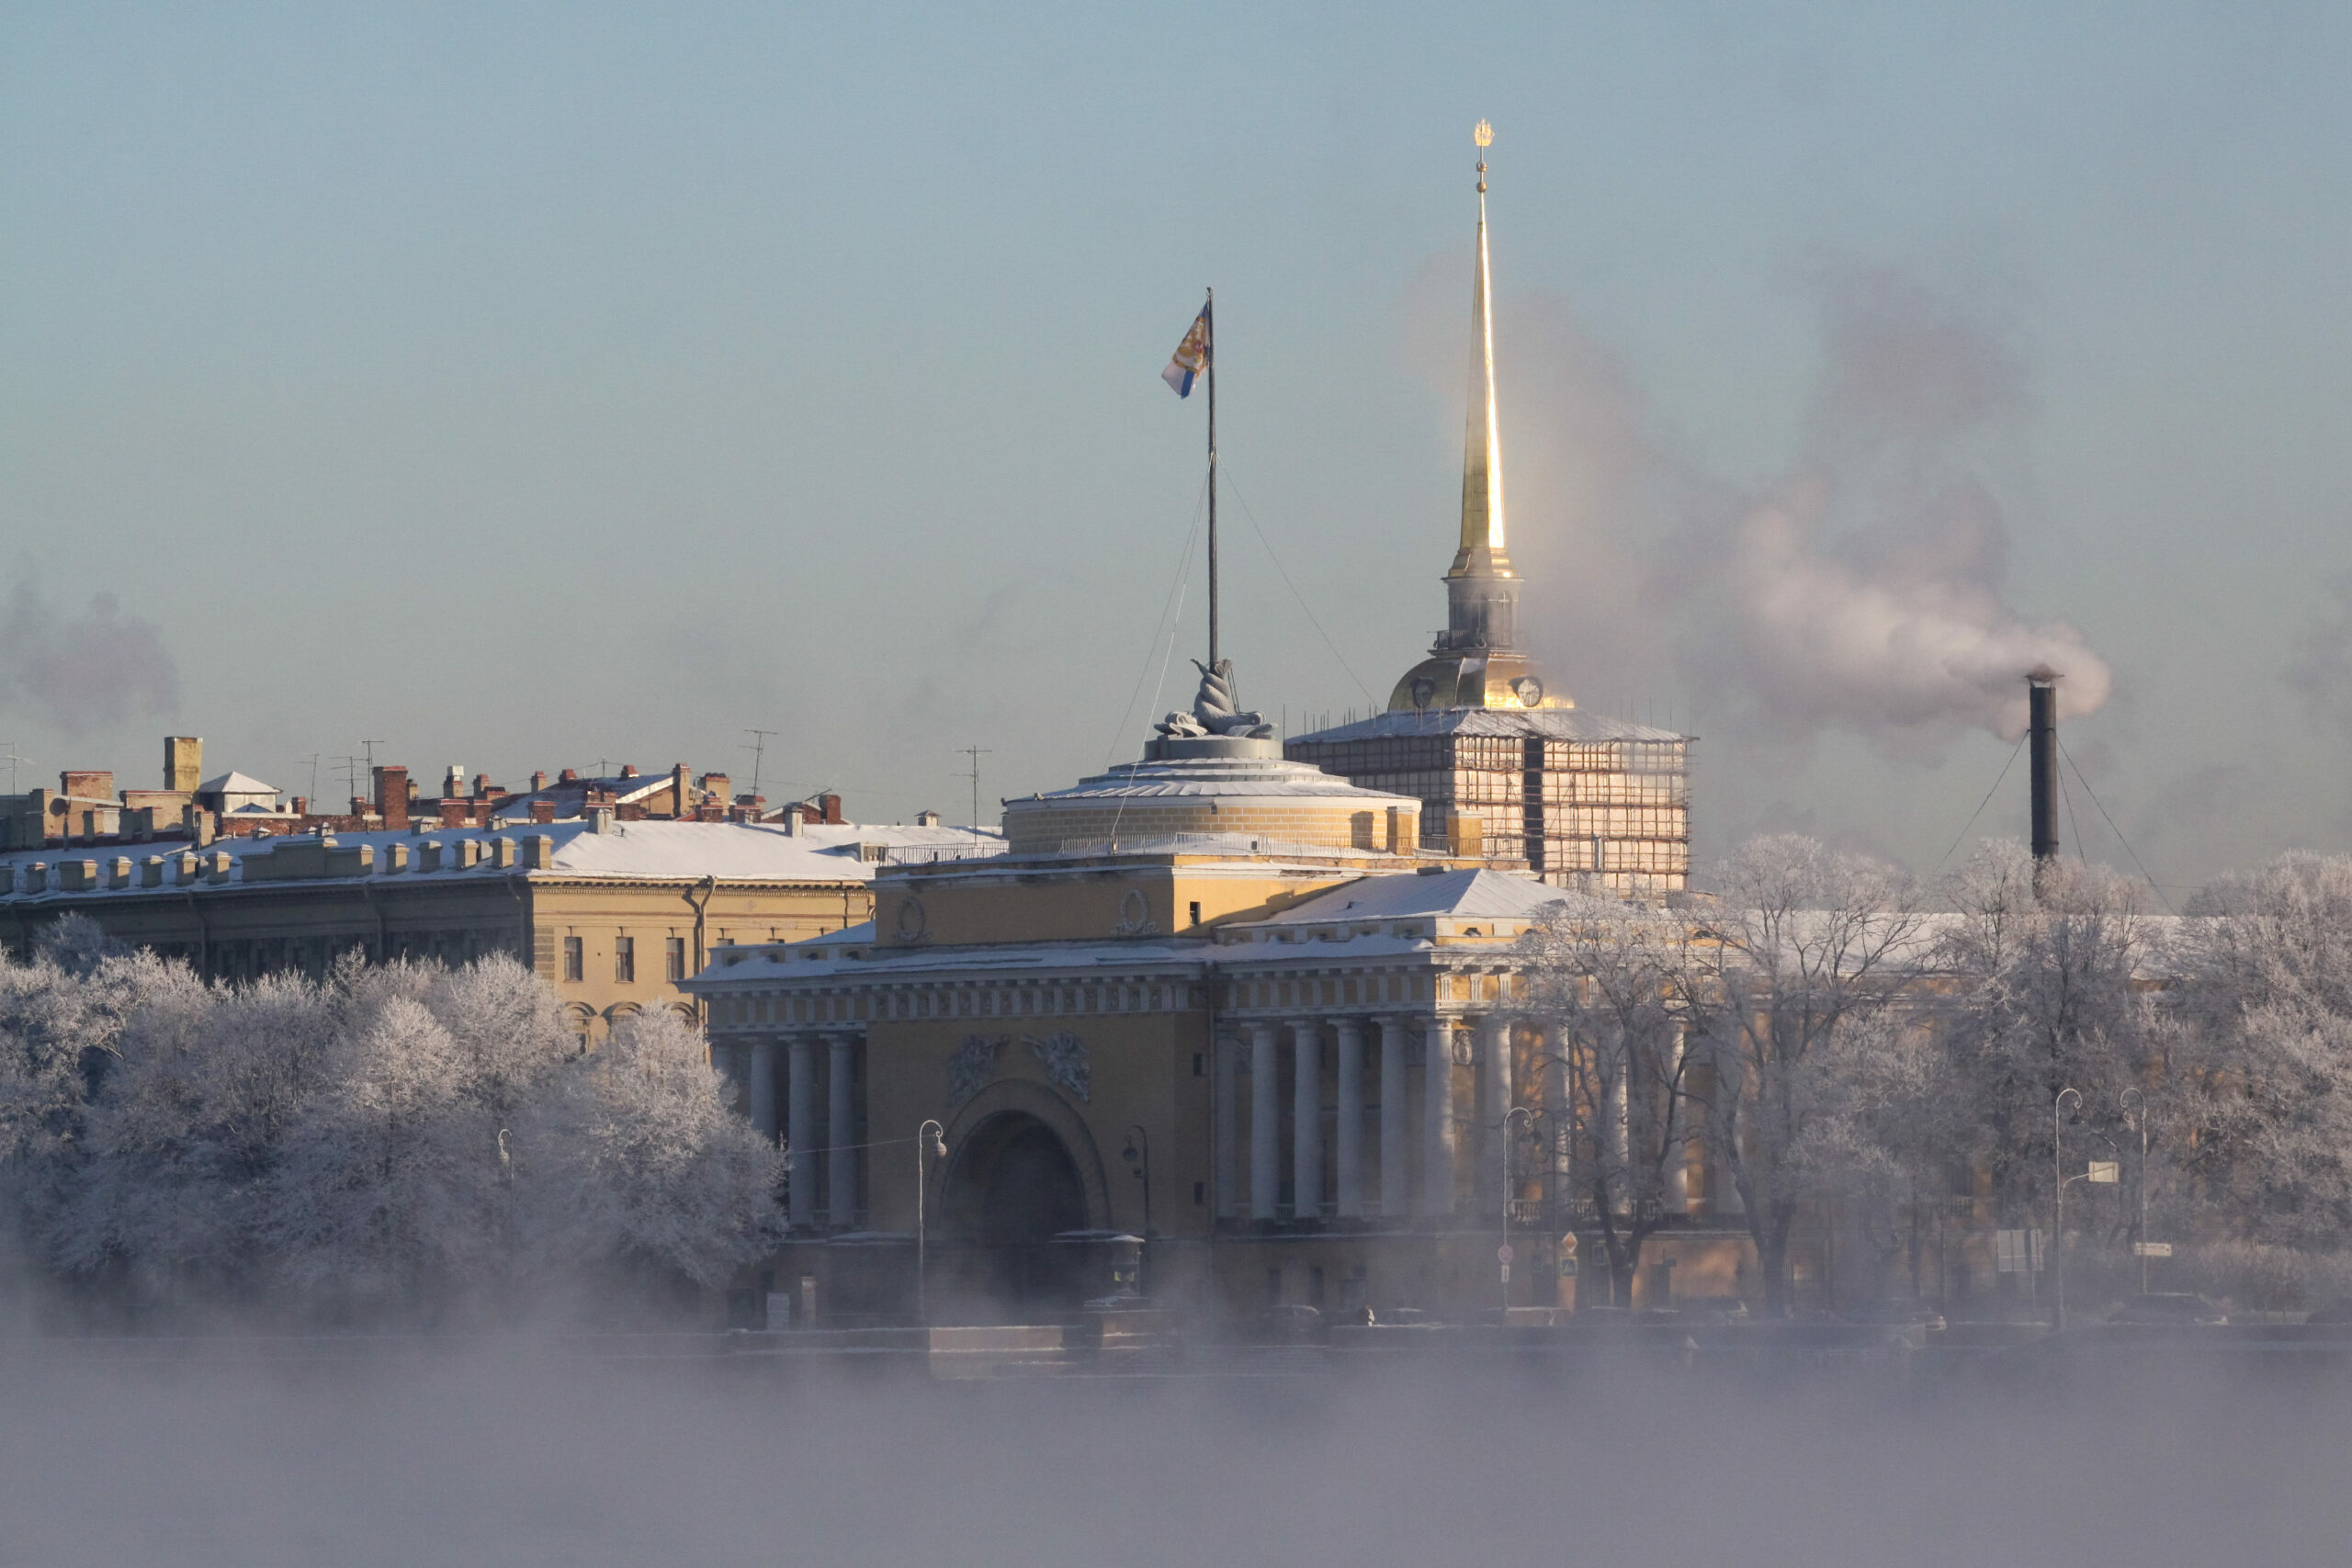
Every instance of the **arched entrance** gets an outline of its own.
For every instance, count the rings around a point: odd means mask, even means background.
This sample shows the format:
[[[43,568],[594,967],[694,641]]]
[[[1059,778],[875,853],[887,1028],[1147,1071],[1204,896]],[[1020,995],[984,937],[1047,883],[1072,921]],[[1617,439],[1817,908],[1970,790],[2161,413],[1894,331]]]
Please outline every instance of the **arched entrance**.
[[[988,1117],[963,1140],[947,1175],[942,1203],[943,1230],[967,1267],[958,1269],[959,1282],[1007,1309],[1068,1306],[1081,1298],[1080,1250],[1053,1242],[1057,1234],[1082,1230],[1089,1224],[1086,1189],[1076,1160],[1063,1140],[1045,1121],[1021,1111],[1008,1111]]]

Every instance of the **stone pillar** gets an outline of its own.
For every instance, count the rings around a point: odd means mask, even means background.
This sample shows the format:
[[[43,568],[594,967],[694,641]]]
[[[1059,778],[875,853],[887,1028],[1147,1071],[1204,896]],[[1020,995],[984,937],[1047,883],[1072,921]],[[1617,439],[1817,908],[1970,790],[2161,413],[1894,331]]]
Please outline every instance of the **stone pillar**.
[[[815,1040],[804,1035],[791,1038],[788,1047],[787,1141],[789,1223],[797,1230],[815,1224],[817,1176],[815,1098],[816,1087]]]
[[[1236,1211],[1238,1126],[1237,1088],[1238,1041],[1229,1036],[1220,1036],[1212,1040],[1214,1083],[1214,1134],[1216,1145],[1216,1164],[1214,1175],[1216,1199],[1215,1216],[1220,1219],[1233,1218]]]
[[[1335,1197],[1337,1215],[1342,1219],[1361,1219],[1364,1212],[1362,1178],[1364,1118],[1363,1021],[1356,1018],[1336,1020],[1337,1056],[1337,1118],[1335,1138]]]
[[[1408,1211],[1407,1148],[1408,1136],[1406,1076],[1405,1022],[1402,1019],[1391,1017],[1379,1020],[1381,1072],[1379,1199],[1380,1213],[1392,1219],[1404,1216]]]
[[[1268,1021],[1251,1024],[1252,1104],[1250,1166],[1251,1218],[1258,1220],[1275,1219],[1279,1194],[1277,1159],[1279,1145],[1279,1110],[1276,1027]]]
[[[857,1158],[854,1110],[855,1035],[836,1033],[830,1042],[828,1170],[831,1223],[839,1229],[855,1225]]]
[[[1440,1219],[1451,1216],[1454,1204],[1456,1132],[1453,1116],[1452,1020],[1433,1016],[1424,1021],[1425,1054],[1424,1131],[1425,1147],[1420,1210],[1422,1216]]]
[[[1323,1190],[1322,1165],[1320,1055],[1320,1020],[1307,1020],[1293,1024],[1295,1052],[1294,1150],[1294,1218],[1301,1220],[1319,1220]]]
[[[760,1039],[752,1043],[749,1089],[750,1117],[756,1130],[771,1143],[776,1138],[777,1127],[776,1041],[770,1039]]]
[[[1477,1021],[1480,1068],[1478,1118],[1481,1133],[1476,1186],[1485,1213],[1498,1215],[1505,1194],[1502,1165],[1508,1133],[1507,1118],[1513,1104],[1510,1019],[1500,1014],[1488,1014]]]

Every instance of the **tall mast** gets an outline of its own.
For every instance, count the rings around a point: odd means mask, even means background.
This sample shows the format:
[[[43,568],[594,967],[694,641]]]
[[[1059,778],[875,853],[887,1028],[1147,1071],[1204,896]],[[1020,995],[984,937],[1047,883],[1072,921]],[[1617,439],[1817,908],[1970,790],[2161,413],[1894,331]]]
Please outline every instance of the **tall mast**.
[[[1204,345],[1206,351],[1208,484],[1207,498],[1208,628],[1208,667],[1213,672],[1218,667],[1219,617],[1218,572],[1216,405],[1213,308],[1215,291],[1209,288],[1203,312],[1210,327]]]

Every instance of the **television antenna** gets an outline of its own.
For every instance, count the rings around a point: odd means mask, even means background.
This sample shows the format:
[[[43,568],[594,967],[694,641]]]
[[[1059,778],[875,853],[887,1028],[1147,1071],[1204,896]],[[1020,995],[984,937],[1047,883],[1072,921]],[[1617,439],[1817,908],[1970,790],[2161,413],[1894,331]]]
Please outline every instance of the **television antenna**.
[[[17,793],[17,769],[20,764],[28,765],[32,760],[18,756],[15,750],[17,740],[0,740],[0,748],[6,748],[6,754],[0,757],[0,761],[5,761],[8,766],[10,774],[9,794]]]
[[[751,795],[756,810],[762,763],[763,760],[764,740],[781,733],[773,729],[747,728],[744,732],[754,736],[754,740],[751,748],[754,750],[755,756]]]
[[[971,784],[971,810],[970,824],[977,839],[979,835],[979,781],[980,777],[979,758],[992,754],[992,749],[978,748],[975,745],[958,750],[958,754],[965,755],[970,760],[968,772],[961,775],[968,778]]]

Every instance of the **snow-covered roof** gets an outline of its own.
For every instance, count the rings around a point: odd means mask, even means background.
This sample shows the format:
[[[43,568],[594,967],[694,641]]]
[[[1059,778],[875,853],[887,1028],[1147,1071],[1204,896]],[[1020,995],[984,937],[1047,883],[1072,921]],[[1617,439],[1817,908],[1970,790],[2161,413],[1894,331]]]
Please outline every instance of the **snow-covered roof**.
[[[200,784],[198,793],[216,795],[275,795],[280,793],[277,787],[234,770]]]
[[[473,868],[458,870],[459,855],[446,854],[440,872],[421,871],[413,852],[424,844],[506,840],[519,845],[540,835],[552,840],[549,864],[527,869],[518,863],[503,874],[544,877],[805,883],[866,883],[883,866],[1001,854],[1004,840],[995,832],[958,829],[847,824],[806,826],[797,835],[766,825],[662,821],[615,822],[602,834],[578,820],[548,824],[517,824],[504,829],[430,828],[420,834],[398,830],[333,834],[337,847],[376,846],[374,877],[395,874],[413,879],[474,877],[493,867],[490,857]],[[222,886],[209,881],[60,894],[54,869],[43,894],[25,894],[21,870],[31,863],[94,860],[103,865],[126,855],[137,864],[152,854],[175,856],[196,847],[184,840],[165,840],[149,843],[55,846],[0,852],[0,866],[12,870],[12,898],[177,897]],[[228,886],[243,881],[243,863],[288,845],[316,841],[304,834],[218,839],[201,853],[226,852],[240,867]],[[399,874],[386,872],[387,851],[397,843],[412,849],[410,868]],[[357,876],[305,881],[359,880]]]
[[[1323,893],[1254,925],[1313,924],[1339,919],[1363,920],[1414,917],[1527,919],[1566,897],[1560,889],[1526,875],[1485,869],[1463,869],[1365,877]]]
[[[1666,742],[1692,739],[1678,732],[1578,709],[1535,709],[1450,708],[1438,710],[1385,711],[1357,722],[1289,738],[1289,743],[1332,743],[1396,736],[1447,735],[1507,738],[1538,737],[1563,741],[1631,740]]]
[[[1071,803],[1102,800],[1154,800],[1188,797],[1231,799],[1360,798],[1366,804],[1419,805],[1416,799],[1364,787],[1308,763],[1274,759],[1212,757],[1124,763],[1063,789],[1006,800],[1006,807],[1016,810],[1035,802]]]

